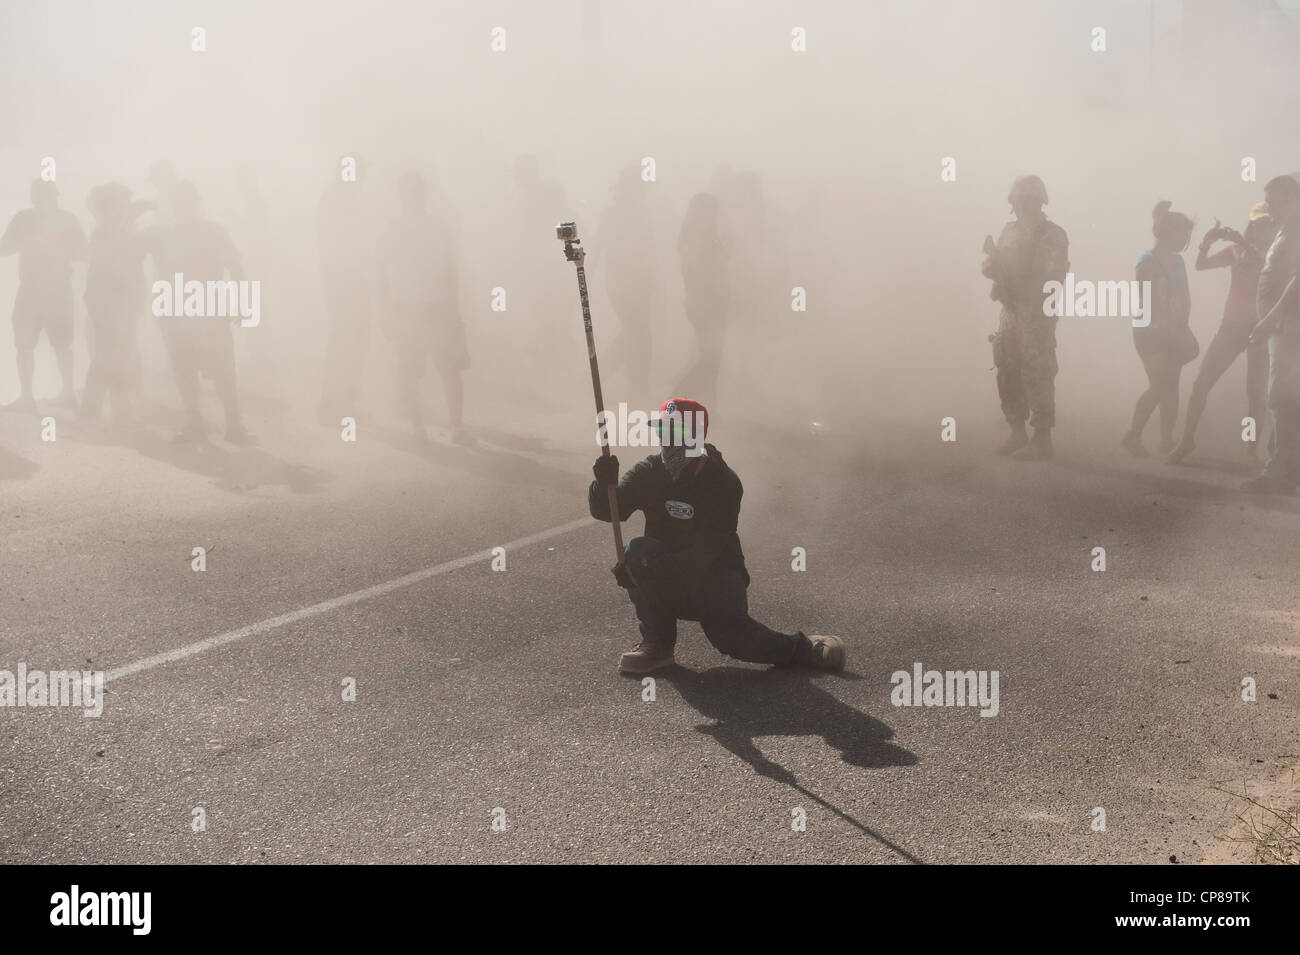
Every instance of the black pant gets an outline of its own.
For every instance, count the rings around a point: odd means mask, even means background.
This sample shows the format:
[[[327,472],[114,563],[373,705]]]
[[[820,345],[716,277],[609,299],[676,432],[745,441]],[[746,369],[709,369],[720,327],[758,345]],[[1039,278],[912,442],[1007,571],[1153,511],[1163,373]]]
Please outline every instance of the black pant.
[[[636,611],[643,642],[672,647],[676,643],[678,619],[700,622],[708,641],[722,654],[747,662],[773,664],[792,664],[804,661],[812,645],[802,632],[787,634],[772,630],[749,616],[747,606],[747,583],[745,574],[733,568],[717,565],[696,580],[684,581],[665,579],[639,582],[628,591]],[[666,545],[654,538],[640,537],[632,540],[625,546],[629,561],[634,564],[642,558],[667,553]]]

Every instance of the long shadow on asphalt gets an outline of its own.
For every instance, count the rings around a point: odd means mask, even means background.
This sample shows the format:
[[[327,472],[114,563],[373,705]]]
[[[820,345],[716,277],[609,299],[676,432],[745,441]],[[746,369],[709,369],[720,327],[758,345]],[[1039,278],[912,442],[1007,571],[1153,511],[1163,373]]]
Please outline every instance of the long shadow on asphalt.
[[[1173,496],[1219,502],[1233,501],[1265,510],[1300,514],[1300,501],[1295,496],[1283,495],[1256,494],[1233,488],[1210,484],[1190,478],[1177,476],[1178,468],[1170,467],[1170,474],[1164,475],[1123,468],[1100,465],[1078,460],[1057,460],[1057,465],[1080,473],[1110,477],[1129,483],[1137,483],[1153,490]]]
[[[470,428],[475,437],[510,451],[549,456],[561,456],[564,452],[557,448],[549,447],[547,435],[521,435],[477,424]]]
[[[80,433],[73,438],[84,444],[130,448],[144,457],[168,464],[178,469],[214,479],[216,486],[226,491],[243,492],[269,486],[282,485],[294,493],[318,493],[332,477],[328,472],[305,465],[295,464],[276,457],[256,446],[224,448],[210,441],[179,444],[142,428],[127,431],[107,430]]]
[[[753,741],[765,736],[821,736],[829,746],[839,750],[845,763],[865,769],[916,765],[917,755],[891,742],[894,732],[884,723],[845,704],[816,684],[807,671],[778,669],[762,670],[723,666],[697,673],[677,666],[662,671],[662,678],[678,691],[684,700],[712,723],[695,727],[699,733],[713,737],[721,746],[750,765],[761,776],[783,783],[818,803],[911,863],[921,864],[921,860],[803,786],[792,771],[765,757]]]
[[[431,439],[420,441],[408,434],[368,423],[366,432],[395,450],[414,455],[437,466],[470,474],[488,475],[509,483],[545,487],[573,495],[577,501],[583,501],[588,478],[544,464],[522,454],[485,446],[466,447]]]

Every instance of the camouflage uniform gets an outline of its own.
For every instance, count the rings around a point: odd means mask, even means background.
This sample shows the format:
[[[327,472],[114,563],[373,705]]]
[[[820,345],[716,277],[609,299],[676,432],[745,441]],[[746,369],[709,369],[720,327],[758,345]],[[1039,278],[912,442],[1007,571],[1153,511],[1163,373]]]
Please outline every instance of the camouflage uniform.
[[[1034,429],[1052,429],[1055,416],[1054,381],[1058,368],[1056,357],[1056,318],[1045,315],[1043,285],[1050,280],[1063,281],[1068,268],[1068,238],[1062,228],[1044,217],[1033,227],[1014,220],[1006,224],[997,242],[995,254],[985,261],[983,273],[995,282],[991,296],[1002,304],[998,330],[991,338],[1001,407],[1012,428],[1022,428],[1027,420]]]

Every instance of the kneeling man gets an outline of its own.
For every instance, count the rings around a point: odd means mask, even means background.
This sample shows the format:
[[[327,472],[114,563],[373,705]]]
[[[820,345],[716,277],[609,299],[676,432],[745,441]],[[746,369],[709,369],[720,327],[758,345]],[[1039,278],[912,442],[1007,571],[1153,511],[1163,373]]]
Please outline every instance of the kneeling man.
[[[611,521],[607,485],[616,483],[619,520],[626,520],[639,508],[645,515],[645,535],[632,540],[625,546],[626,562],[614,568],[615,578],[628,592],[635,608],[642,640],[622,656],[618,670],[625,675],[641,675],[673,664],[678,620],[699,621],[708,640],[722,653],[746,662],[843,670],[847,650],[840,637],[776,632],[749,616],[747,602],[748,575],[737,531],[743,485],[713,444],[705,444],[708,411],[696,401],[679,397],[664,402],[660,410],[660,452],[647,457],[619,479],[618,459],[612,455],[597,458],[589,494],[589,512],[598,520]]]

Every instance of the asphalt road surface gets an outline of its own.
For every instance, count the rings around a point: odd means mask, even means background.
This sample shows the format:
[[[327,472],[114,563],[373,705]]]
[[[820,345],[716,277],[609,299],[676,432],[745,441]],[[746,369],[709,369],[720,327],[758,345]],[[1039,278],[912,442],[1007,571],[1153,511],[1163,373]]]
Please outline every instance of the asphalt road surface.
[[[613,558],[609,526],[583,519],[593,446],[540,414],[527,419],[492,409],[477,449],[411,443],[398,428],[361,415],[355,444],[313,423],[250,418],[259,447],[174,447],[156,422],[132,434],[88,432],[59,417],[56,441],[42,442],[38,418],[0,414],[0,668],[107,670],[101,717],[66,708],[0,708],[0,860],[7,862],[928,862],[1198,862],[1214,849],[1239,807],[1214,787],[1264,786],[1300,761],[1300,610],[1296,607],[1300,499],[1249,499],[1234,489],[1244,475],[1228,460],[1179,469],[1122,459],[1101,441],[1043,466],[991,458],[992,430],[942,445],[934,428],[885,457],[868,432],[786,435],[739,426],[710,434],[747,484],[740,531],[753,577],[750,611],[775,627],[845,635],[850,665],[843,676],[768,669],[722,658],[693,623],[682,625],[677,667],[657,674],[653,693],[614,672],[618,654],[636,639],[630,605],[609,574]],[[890,674],[923,669],[998,671],[998,715],[967,706],[894,707]],[[1257,680],[1257,701],[1242,701],[1243,678]],[[807,571],[791,570],[794,547],[806,549]],[[1106,571],[1091,570],[1096,546],[1106,548]],[[192,570],[192,548],[202,546],[207,570]],[[493,570],[493,547],[505,547],[506,570]]]

